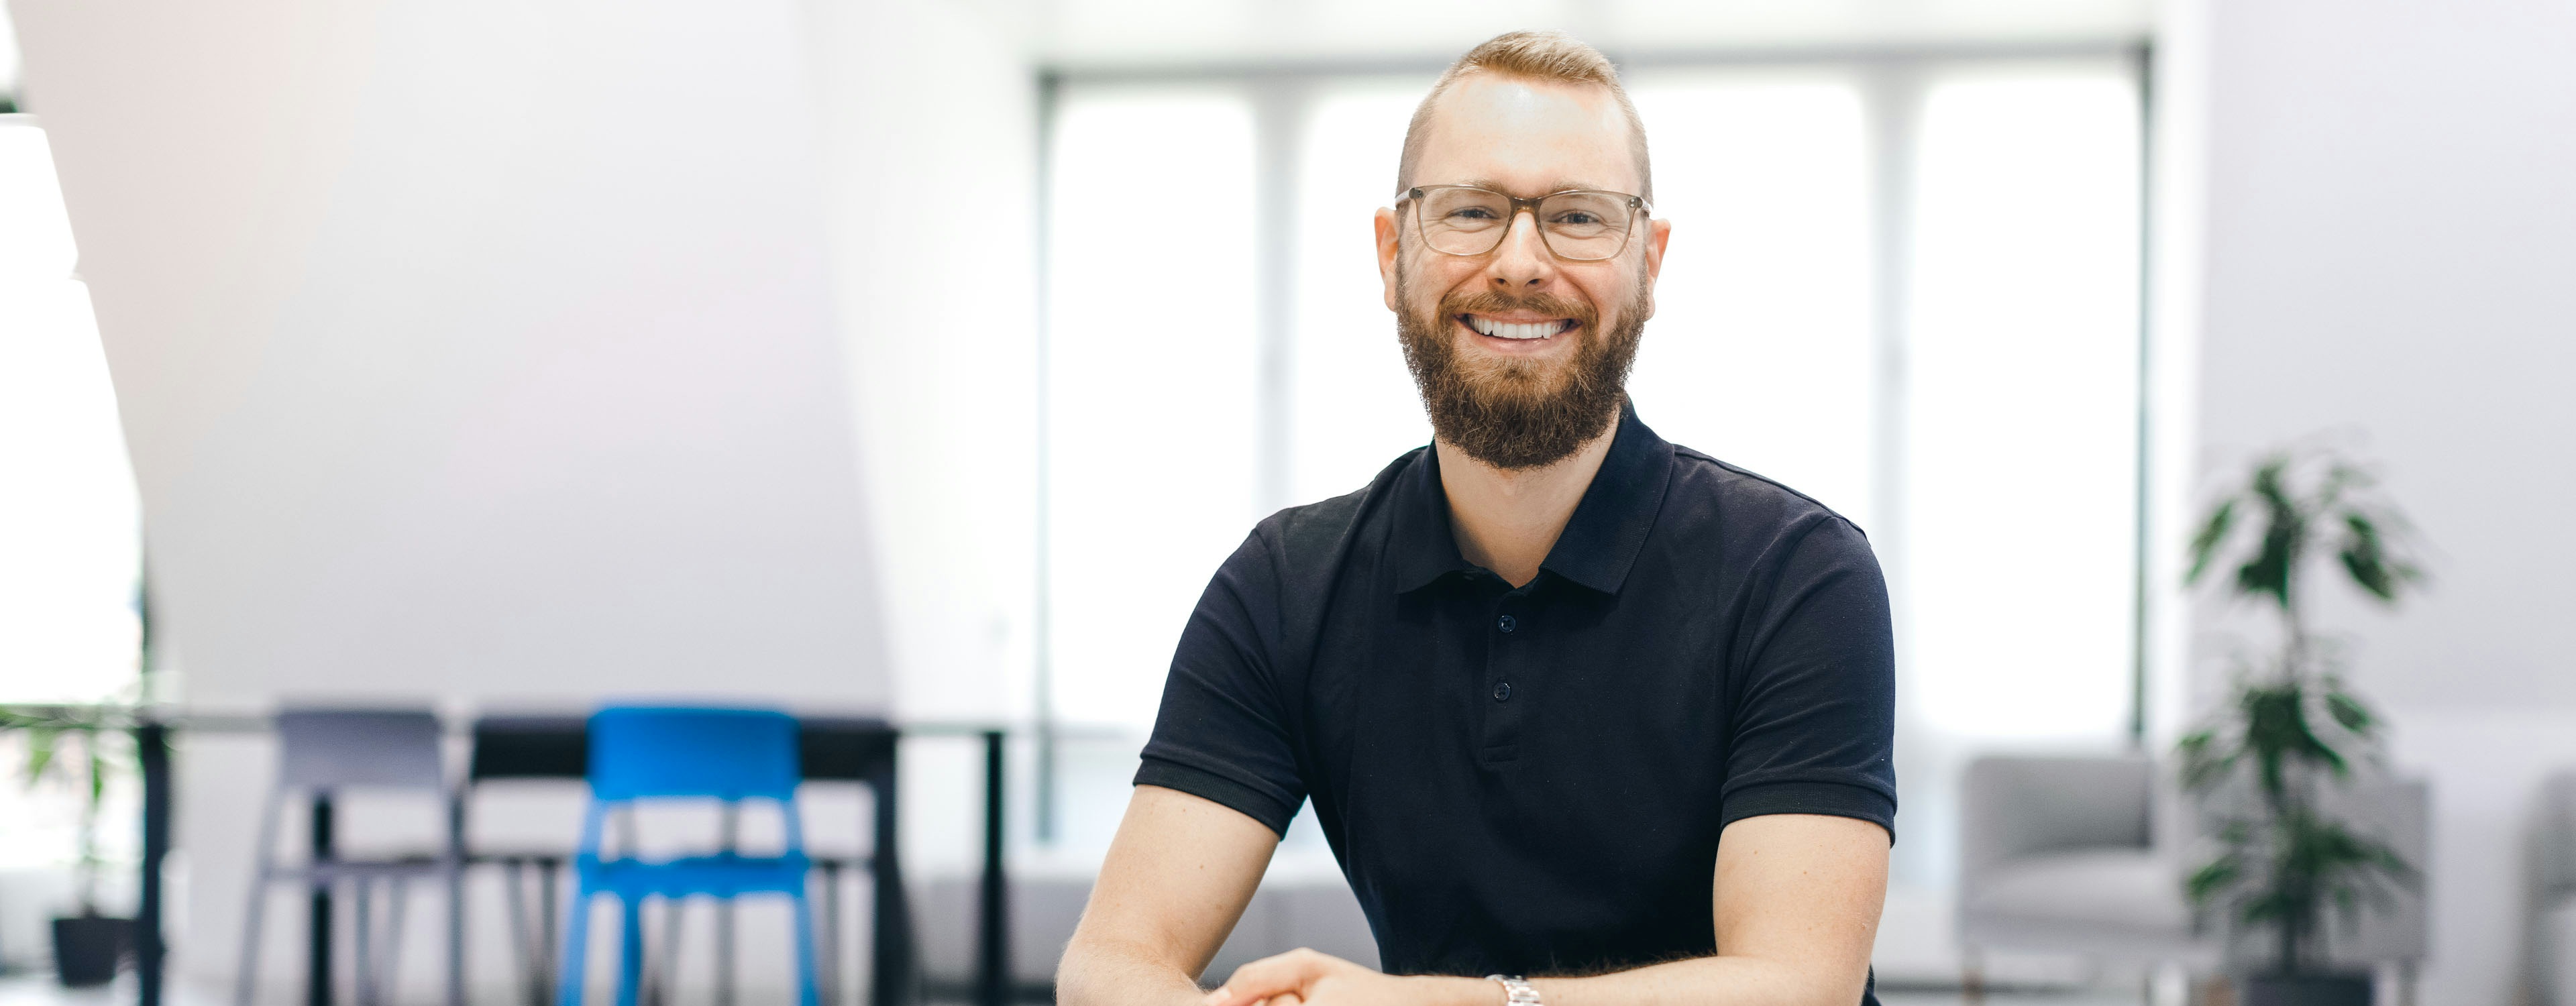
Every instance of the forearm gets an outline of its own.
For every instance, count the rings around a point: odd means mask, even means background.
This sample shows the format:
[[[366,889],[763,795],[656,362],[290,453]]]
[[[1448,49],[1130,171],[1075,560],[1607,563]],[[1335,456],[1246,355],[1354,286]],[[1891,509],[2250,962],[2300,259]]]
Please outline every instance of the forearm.
[[[1530,979],[1546,1006],[1845,1006],[1860,1002],[1866,974],[1844,975],[1820,974],[1782,962],[1748,957],[1710,957],[1673,962],[1592,977]],[[1412,1001],[1428,1006],[1498,1006],[1505,1001],[1501,985],[1488,980],[1439,978],[1419,980]]]
[[[1543,978],[1531,980],[1546,1006],[1853,1006],[1860,1002],[1866,978],[1865,968],[1846,974],[1780,960],[1739,956],[1715,956],[1668,963],[1585,978]]]
[[[1068,1006],[1194,1006],[1206,996],[1190,975],[1151,948],[1110,938],[1077,936],[1068,946],[1057,976],[1057,1001]]]

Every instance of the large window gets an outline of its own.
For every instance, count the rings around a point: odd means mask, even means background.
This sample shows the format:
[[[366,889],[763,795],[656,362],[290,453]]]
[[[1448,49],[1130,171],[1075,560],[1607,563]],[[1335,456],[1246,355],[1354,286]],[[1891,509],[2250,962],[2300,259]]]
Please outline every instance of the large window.
[[[1879,60],[1760,67],[1664,64],[1632,69],[1628,82],[1652,138],[1658,213],[1675,227],[1631,391],[1641,416],[1666,437],[1785,482],[1849,516],[1870,533],[1895,592],[1900,650],[1900,770],[1909,828],[1899,879],[1944,880],[1954,817],[1949,783],[1968,754],[1998,747],[2118,747],[2129,731],[2138,463],[2140,136],[2137,83],[2128,60],[2105,54],[2040,62]],[[1052,120],[1048,338],[1048,688],[1058,719],[1142,733],[1150,724],[1175,638],[1210,573],[1266,511],[1356,490],[1394,456],[1429,439],[1372,262],[1370,215],[1390,199],[1402,129],[1432,74],[1381,77],[1214,76],[1146,83],[1075,78],[1061,85]],[[1198,223],[1180,230],[1148,225],[1178,213]]]
[[[134,605],[140,562],[138,508],[112,391],[86,288],[75,275],[76,253],[45,134],[30,115],[0,114],[0,704],[88,702],[123,697],[137,680],[139,625]],[[0,871],[69,864],[85,789],[69,772],[33,790],[20,787],[13,771],[0,785]],[[111,790],[108,811],[116,821],[133,813],[132,792],[121,786]],[[109,825],[105,831],[110,856],[125,855],[132,829]],[[24,738],[0,734],[0,763],[16,767]]]
[[[76,253],[45,134],[31,115],[0,115],[0,488],[0,606],[0,702],[85,702],[110,696],[135,681],[137,629],[134,607],[139,561],[138,511],[114,399],[86,288],[74,273]]]

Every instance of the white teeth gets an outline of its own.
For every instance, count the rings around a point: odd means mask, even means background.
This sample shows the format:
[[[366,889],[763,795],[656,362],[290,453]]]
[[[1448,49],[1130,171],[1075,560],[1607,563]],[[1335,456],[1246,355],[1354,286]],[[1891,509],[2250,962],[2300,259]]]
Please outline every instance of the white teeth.
[[[1500,323],[1484,317],[1472,314],[1467,316],[1472,327],[1483,334],[1494,337],[1518,340],[1529,340],[1545,338],[1558,332],[1562,326],[1561,322],[1553,321],[1533,323]]]

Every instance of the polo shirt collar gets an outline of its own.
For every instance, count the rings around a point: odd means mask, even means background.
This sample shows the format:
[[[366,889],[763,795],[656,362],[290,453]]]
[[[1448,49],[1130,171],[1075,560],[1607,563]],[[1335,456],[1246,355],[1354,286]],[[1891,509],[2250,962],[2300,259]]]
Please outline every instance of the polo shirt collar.
[[[1540,569],[1603,594],[1616,594],[1638,556],[1660,510],[1673,462],[1673,448],[1639,420],[1632,404],[1623,404],[1613,443],[1570,519]],[[1403,474],[1391,529],[1396,591],[1405,594],[1428,585],[1447,574],[1475,569],[1459,552],[1450,526],[1448,503],[1440,481],[1437,450],[1425,447],[1420,462]]]

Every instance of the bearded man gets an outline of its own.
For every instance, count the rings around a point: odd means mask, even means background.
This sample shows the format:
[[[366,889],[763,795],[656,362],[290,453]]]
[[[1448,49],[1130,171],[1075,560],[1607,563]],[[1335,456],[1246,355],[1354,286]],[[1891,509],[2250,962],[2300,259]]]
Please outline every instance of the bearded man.
[[[1129,808],[1059,972],[1059,995],[1076,1006],[1807,1004],[1874,1003],[1868,961],[1883,898],[1894,814],[1892,644],[1884,584],[1863,533],[1827,508],[1781,485],[1656,437],[1629,406],[1622,387],[1648,317],[1671,225],[1653,217],[1644,131],[1611,66],[1597,51],[1562,35],[1515,32],[1467,52],[1422,101],[1405,139],[1395,203],[1375,216],[1384,293],[1433,426],[1434,444],[1399,457],[1360,492],[1268,517],[1217,572],[1182,635]],[[1307,798],[1372,925],[1384,972],[1303,949],[1243,966],[1211,993],[1195,983],[1249,901],[1281,834]],[[1760,375],[1709,375],[1709,395]]]

